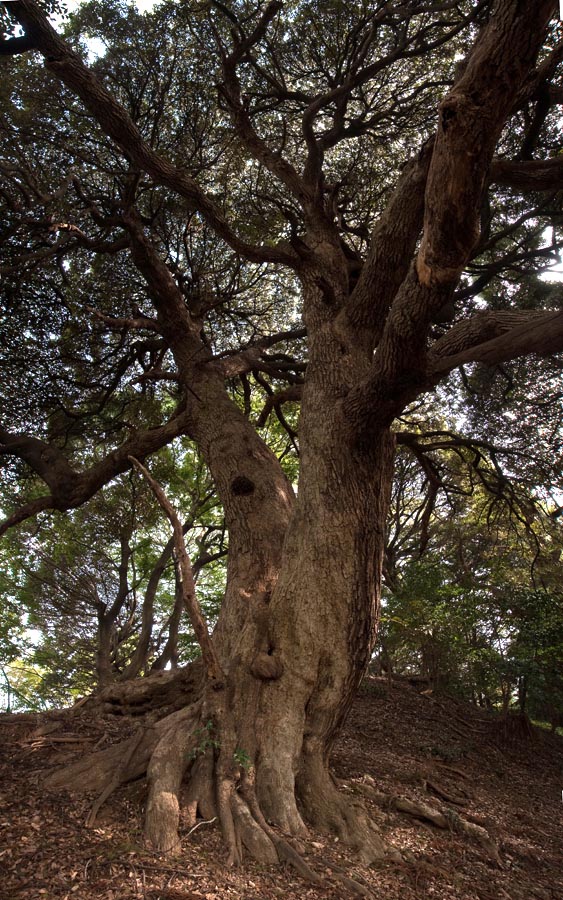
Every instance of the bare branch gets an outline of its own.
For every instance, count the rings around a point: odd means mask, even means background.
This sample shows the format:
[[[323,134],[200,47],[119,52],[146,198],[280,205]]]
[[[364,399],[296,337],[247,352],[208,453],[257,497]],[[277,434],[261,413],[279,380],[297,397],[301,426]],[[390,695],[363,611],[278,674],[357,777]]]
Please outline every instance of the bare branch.
[[[183,601],[195,634],[201,649],[207,676],[216,685],[223,683],[225,679],[218,656],[198,602],[191,561],[185,545],[183,527],[174,508],[166,496],[162,488],[139,461],[132,456],[129,460],[148,482],[158,502],[167,516],[173,528],[176,561],[182,588]]]

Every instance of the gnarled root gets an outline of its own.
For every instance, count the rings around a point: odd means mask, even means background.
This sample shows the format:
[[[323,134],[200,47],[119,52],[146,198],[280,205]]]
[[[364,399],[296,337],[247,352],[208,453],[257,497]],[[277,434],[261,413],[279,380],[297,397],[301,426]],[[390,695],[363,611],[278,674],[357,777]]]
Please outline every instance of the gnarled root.
[[[151,715],[157,718],[163,718],[190,705],[202,693],[204,672],[201,660],[196,659],[180,669],[156,671],[145,677],[122,682],[118,681],[108,685],[80,702],[81,708],[100,710],[102,714],[139,718]]]
[[[180,849],[178,829],[180,815],[179,794],[181,783],[186,770],[193,758],[189,755],[194,752],[196,740],[194,733],[195,724],[199,719],[200,704],[196,704],[184,711],[184,715],[175,717],[175,721],[166,729],[153,751],[147,771],[149,790],[145,821],[145,835],[154,848],[163,853],[174,853]]]
[[[309,760],[298,782],[298,792],[307,820],[320,829],[333,832],[346,844],[352,848],[363,863],[368,864],[386,858],[400,858],[400,854],[385,843],[376,824],[372,821],[361,803],[338,791],[327,769],[320,756]]]
[[[360,793],[388,809],[392,808],[411,816],[430,822],[437,827],[443,829],[450,829],[466,835],[483,846],[490,856],[500,866],[501,862],[497,846],[485,828],[466,819],[461,817],[457,811],[447,807],[436,808],[419,800],[414,801],[404,797],[388,795],[378,791],[369,784],[361,782],[348,783],[352,790]]]
[[[71,765],[59,768],[47,775],[42,784],[48,790],[65,790],[81,792],[102,792],[111,783],[116,787],[121,783],[136,779],[144,774],[154,748],[159,739],[158,726],[143,729],[141,739],[137,742],[137,734],[106,749],[90,753]],[[135,743],[135,752],[129,757],[129,750],[133,739]],[[115,779],[115,772],[119,772],[119,780]]]

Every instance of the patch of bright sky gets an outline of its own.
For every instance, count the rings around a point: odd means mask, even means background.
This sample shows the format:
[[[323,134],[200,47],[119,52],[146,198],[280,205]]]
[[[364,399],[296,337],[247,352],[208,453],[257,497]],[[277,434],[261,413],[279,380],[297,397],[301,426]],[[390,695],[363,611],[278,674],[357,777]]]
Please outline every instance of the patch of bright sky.
[[[548,268],[550,269],[539,276],[541,280],[551,282],[563,282],[563,258],[560,252],[558,256],[558,261]],[[543,232],[544,246],[553,246],[552,228],[548,228]]]
[[[131,0],[131,5],[135,5],[141,13],[151,10],[159,0]],[[67,6],[70,12],[71,11],[79,7],[85,0],[67,0]]]
[[[95,59],[104,55],[106,49],[103,41],[97,38],[86,41],[89,53],[89,62],[92,63]],[[158,2],[158,0],[131,0],[130,5],[136,6],[139,12],[143,13],[151,11]],[[67,0],[66,6],[69,12],[76,10],[86,0]]]

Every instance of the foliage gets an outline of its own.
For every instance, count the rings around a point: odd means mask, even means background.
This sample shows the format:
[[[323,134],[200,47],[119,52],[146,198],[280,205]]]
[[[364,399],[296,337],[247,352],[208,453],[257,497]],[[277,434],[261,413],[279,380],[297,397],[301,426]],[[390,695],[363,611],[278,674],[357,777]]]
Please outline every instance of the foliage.
[[[559,572],[562,549],[561,527],[546,516],[541,542],[520,524],[511,528],[506,514],[490,526],[483,517],[483,504],[474,500],[463,520],[450,520],[434,515],[432,546],[422,558],[405,561],[391,591],[387,592],[380,635],[381,661],[398,673],[426,675],[433,689],[449,692],[482,705],[501,707],[517,706],[534,717],[556,722],[563,711],[562,670],[563,599],[559,590]]]
[[[256,260],[223,235],[203,208],[151,176],[113,139],[68,86],[61,86],[33,54],[6,58],[0,94],[0,136],[3,165],[1,408],[9,410],[3,455],[2,508],[7,513],[38,501],[47,483],[51,503],[33,528],[11,537],[3,554],[0,648],[6,663],[19,658],[46,671],[42,696],[50,702],[94,687],[102,621],[113,608],[110,677],[122,676],[134,657],[143,627],[143,598],[169,538],[145,490],[126,474],[119,452],[132,437],[162,431],[162,440],[149,447],[154,472],[186,519],[202,603],[213,624],[226,586],[224,514],[199,448],[189,438],[189,415],[171,437],[166,428],[199,396],[177,361],[152,284],[134,256],[128,212],[133,210],[177,290],[215,367],[224,366],[228,394],[274,453],[292,484],[297,484],[300,466],[299,401],[309,361],[297,269],[268,260],[268,250],[287,246],[302,258],[314,221],[280,175],[279,159],[299,173],[312,167],[311,146],[319,146],[319,202],[348,262],[351,292],[374,245],[374,224],[384,214],[409,157],[416,158],[436,128],[436,105],[461,76],[459,66],[491,12],[491,3],[415,4],[290,2],[269,21],[267,39],[256,39],[238,66],[240,105],[224,71],[229,49],[255,29],[263,8],[241,0],[227,5],[160,3],[149,16],[120,0],[85,2],[60,26],[68,42],[127,114],[147,148],[196,181],[239,239],[261,250]],[[394,426],[399,446],[385,566],[388,595],[382,638],[398,668],[422,667],[437,685],[496,699],[525,677],[530,705],[556,687],[556,642],[543,607],[556,597],[553,576],[538,591],[527,570],[541,540],[541,561],[560,546],[558,534],[541,535],[562,491],[560,361],[552,358],[504,360],[487,367],[470,362],[437,385],[431,378],[417,387],[418,399],[401,405]],[[479,243],[468,252],[462,276],[447,298],[452,326],[483,313],[555,311],[562,306],[558,288],[540,279],[561,253],[561,190],[519,192],[492,182],[483,193]],[[496,149],[501,158],[556,158],[562,147],[556,103],[540,114],[541,99],[534,93],[519,99]],[[167,559],[153,604],[154,627],[139,671],[187,660],[198,651],[186,627],[169,640],[178,598],[171,559]],[[19,449],[18,436],[31,431],[53,454],[98,487],[59,497],[41,466]],[[556,59],[549,76],[557,88],[558,26],[549,29],[540,61]],[[427,338],[436,344],[448,336],[451,322],[436,315]],[[511,605],[520,578],[523,587],[516,617]],[[1,21],[6,35],[14,33],[5,10]],[[50,12],[62,12],[58,4],[42,4]]]

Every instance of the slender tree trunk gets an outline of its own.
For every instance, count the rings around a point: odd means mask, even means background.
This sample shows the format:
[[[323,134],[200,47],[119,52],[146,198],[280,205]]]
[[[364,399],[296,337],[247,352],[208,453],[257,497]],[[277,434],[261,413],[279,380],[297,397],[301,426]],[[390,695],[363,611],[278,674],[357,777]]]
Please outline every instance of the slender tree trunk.
[[[99,615],[98,620],[97,644],[95,669],[96,673],[96,681],[98,689],[104,688],[114,680],[115,674],[112,657],[112,642],[114,634],[114,620],[106,614]]]

